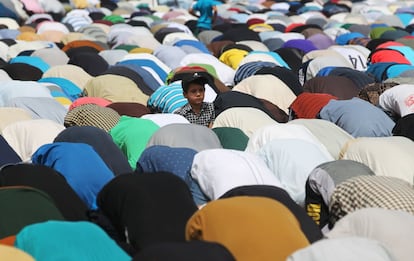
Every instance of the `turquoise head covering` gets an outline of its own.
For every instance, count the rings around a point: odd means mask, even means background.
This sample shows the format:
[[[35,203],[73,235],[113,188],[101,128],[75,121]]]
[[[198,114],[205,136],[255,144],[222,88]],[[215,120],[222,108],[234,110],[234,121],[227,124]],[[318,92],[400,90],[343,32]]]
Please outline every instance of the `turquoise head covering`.
[[[50,261],[54,261],[58,260],[63,261],[127,261],[131,260],[127,253],[118,246],[115,241],[110,238],[101,228],[94,224],[89,222],[84,222],[48,221],[27,226],[20,231],[16,236],[15,246],[33,256],[35,260]]]

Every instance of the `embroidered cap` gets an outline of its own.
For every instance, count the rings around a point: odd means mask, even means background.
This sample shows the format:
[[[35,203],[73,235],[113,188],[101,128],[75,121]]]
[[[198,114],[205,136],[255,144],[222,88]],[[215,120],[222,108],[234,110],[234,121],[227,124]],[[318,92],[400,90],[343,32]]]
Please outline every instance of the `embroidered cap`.
[[[203,85],[207,83],[208,83],[208,79],[204,76],[201,74],[197,72],[194,73],[187,77],[182,80],[182,87],[184,91],[187,91],[190,84],[193,83],[197,83]]]

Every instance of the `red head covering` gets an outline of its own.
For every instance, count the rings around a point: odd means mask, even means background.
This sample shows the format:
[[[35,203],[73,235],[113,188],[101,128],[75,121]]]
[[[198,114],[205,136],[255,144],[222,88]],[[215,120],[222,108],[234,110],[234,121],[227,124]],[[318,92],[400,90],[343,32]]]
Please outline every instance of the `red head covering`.
[[[376,49],[385,48],[387,48],[391,46],[405,46],[404,44],[394,41],[388,41],[386,42],[381,44],[376,47]]]
[[[248,19],[247,24],[249,26],[256,24],[260,24],[265,23],[265,20],[258,18],[250,18],[252,19]]]
[[[3,245],[14,246],[15,240],[16,240],[16,236],[15,235],[11,235],[13,236],[10,236],[0,239],[0,245]]]
[[[320,111],[329,101],[333,99],[337,100],[338,98],[334,96],[329,94],[317,93],[306,93],[306,92],[299,95],[293,102],[290,107],[295,113],[297,118],[306,118],[310,119],[315,118]]]
[[[305,25],[304,23],[294,23],[290,24],[290,25],[286,27],[285,32],[289,32],[293,30],[294,28]]]
[[[102,107],[106,107],[108,105],[112,102],[103,98],[97,97],[82,97],[77,99],[70,105],[69,110],[71,110],[79,106],[86,104],[94,104],[98,105]]]

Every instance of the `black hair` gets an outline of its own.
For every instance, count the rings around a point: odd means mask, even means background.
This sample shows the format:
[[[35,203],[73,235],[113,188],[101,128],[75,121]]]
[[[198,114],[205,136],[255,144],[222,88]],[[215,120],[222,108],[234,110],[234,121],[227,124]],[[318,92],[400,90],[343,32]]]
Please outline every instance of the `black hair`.
[[[199,78],[194,78],[184,79],[182,80],[182,84],[183,92],[186,93],[188,92],[190,84],[197,84],[203,86],[204,89],[204,84],[208,83],[207,82],[207,79],[203,77],[197,77]]]
[[[186,93],[187,93],[191,84],[195,84],[200,85],[204,88],[202,89],[205,89],[204,84],[206,83],[202,80],[196,80],[192,81],[184,85],[183,86],[183,92]]]

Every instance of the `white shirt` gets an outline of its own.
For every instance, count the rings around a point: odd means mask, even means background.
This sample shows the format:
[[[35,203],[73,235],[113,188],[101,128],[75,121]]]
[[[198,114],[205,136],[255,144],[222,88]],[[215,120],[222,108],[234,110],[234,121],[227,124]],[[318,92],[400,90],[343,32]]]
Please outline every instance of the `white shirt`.
[[[241,151],[226,149],[211,149],[202,151],[196,154],[194,158],[191,170],[191,175],[199,184],[204,193],[211,199],[214,200],[218,198],[228,191],[236,187],[247,185],[273,185],[278,187],[282,187],[280,182],[266,165],[262,159],[254,154]]]
[[[401,84],[391,88],[387,90],[379,96],[379,105],[385,110],[402,117],[409,114],[414,113],[414,84]]]

